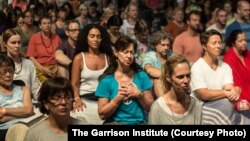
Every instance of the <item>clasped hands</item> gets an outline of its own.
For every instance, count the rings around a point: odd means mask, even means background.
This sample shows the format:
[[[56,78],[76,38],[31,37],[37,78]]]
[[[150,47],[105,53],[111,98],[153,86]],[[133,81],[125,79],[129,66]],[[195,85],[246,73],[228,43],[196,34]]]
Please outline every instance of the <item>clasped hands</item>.
[[[237,86],[231,86],[233,87],[224,88],[224,91],[226,95],[227,99],[234,103],[238,101],[241,93],[241,88]]]
[[[236,104],[237,109],[240,110],[250,110],[250,105],[248,101],[246,100],[240,100],[241,88],[237,86],[232,86],[234,87],[224,89],[226,93],[226,97],[233,103]]]
[[[139,90],[135,84],[132,83],[128,85],[121,85],[118,90],[118,94],[123,97],[123,100],[126,100],[134,98],[140,98],[142,96],[142,92]]]

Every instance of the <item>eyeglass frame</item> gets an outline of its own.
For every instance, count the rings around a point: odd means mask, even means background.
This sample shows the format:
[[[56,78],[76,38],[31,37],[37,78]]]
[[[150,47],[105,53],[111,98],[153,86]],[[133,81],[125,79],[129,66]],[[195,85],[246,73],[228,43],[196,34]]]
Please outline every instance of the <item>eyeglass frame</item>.
[[[75,101],[74,100],[72,97],[73,96],[68,95],[64,95],[62,96],[57,96],[56,98],[56,96],[48,98],[48,102],[49,101],[57,106],[58,104],[59,106],[62,102],[62,100],[66,101],[64,102],[68,104]]]
[[[24,18],[33,18],[33,15],[24,15]]]
[[[3,68],[0,68],[0,75],[6,75],[7,73],[7,72],[11,74],[14,74],[15,70],[13,67],[7,67]]]
[[[76,31],[80,32],[80,29],[67,29],[67,31],[74,33],[78,32]]]

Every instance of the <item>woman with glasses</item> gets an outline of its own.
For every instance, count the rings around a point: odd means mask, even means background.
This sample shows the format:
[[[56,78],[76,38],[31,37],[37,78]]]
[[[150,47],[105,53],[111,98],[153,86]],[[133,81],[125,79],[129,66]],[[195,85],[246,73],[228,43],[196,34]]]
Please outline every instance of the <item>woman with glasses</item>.
[[[18,122],[20,118],[25,118],[30,116],[33,115],[31,96],[29,88],[22,86],[14,85],[13,82],[13,78],[15,70],[15,66],[13,60],[9,57],[5,55],[1,54],[0,55],[0,140],[5,140],[5,138],[8,128],[12,125]]]
[[[27,49],[29,41],[29,40],[33,34],[35,34],[38,30],[39,29],[35,26],[33,24],[34,19],[33,12],[29,11],[31,10],[26,10],[23,15],[24,15],[23,18],[23,23],[17,30],[19,33],[22,39],[21,41],[22,45],[20,50],[22,55],[25,57],[26,57]]]
[[[35,140],[44,141],[50,140],[51,141],[62,141],[67,140],[68,125],[71,124],[85,124],[84,122],[70,117],[70,112],[72,108],[73,96],[73,91],[72,87],[70,83],[66,78],[60,77],[54,77],[56,78],[51,78],[45,81],[39,91],[39,95],[38,100],[40,104],[40,105],[39,109],[41,113],[48,115],[47,119],[44,120],[40,122],[28,129],[25,139],[25,141],[31,141]]]

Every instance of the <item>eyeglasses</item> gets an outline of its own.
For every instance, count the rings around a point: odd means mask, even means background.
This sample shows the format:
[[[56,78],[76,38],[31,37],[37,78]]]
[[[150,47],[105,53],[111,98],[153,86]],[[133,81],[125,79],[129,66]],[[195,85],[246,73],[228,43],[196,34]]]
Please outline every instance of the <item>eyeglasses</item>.
[[[32,16],[30,15],[25,15],[25,18],[32,18]]]
[[[50,102],[51,102],[56,105],[58,105],[62,103],[62,100],[64,100],[67,104],[71,102],[73,102],[73,100],[71,96],[69,95],[65,96],[56,96],[49,98]]]
[[[15,72],[15,69],[11,67],[7,67],[5,68],[1,68],[0,70],[0,74],[3,75],[7,74],[8,71],[9,73],[12,74]]]
[[[68,29],[68,31],[75,33],[76,32],[80,32],[80,29]]]

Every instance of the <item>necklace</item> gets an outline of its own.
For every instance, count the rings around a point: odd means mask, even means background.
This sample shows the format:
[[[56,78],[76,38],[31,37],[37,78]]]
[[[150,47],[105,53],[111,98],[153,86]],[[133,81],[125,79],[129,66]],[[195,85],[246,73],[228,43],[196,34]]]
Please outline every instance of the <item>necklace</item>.
[[[20,67],[18,71],[16,71],[18,67],[16,67],[20,65],[15,65],[15,72],[13,73],[18,74],[21,72],[22,68],[22,59],[19,55],[20,61],[21,59],[20,66]]]
[[[53,48],[52,39],[51,38],[53,37],[49,36],[50,42],[50,43],[47,47],[44,41],[44,39],[41,32],[40,33],[40,34],[43,46],[45,47],[47,53],[51,55],[53,54]],[[50,51],[49,53],[48,47],[49,49],[51,45],[52,49],[51,53]]]
[[[168,98],[166,96],[167,105],[169,108],[173,117],[174,118],[171,118],[174,124],[180,124],[176,121],[179,121],[175,118],[177,118],[177,114],[173,112],[173,110],[171,106]],[[182,114],[181,113],[182,117],[185,113],[185,112]]]
[[[172,109],[169,101],[167,97],[166,96],[167,104],[170,110],[173,117],[175,117],[174,113]]]

